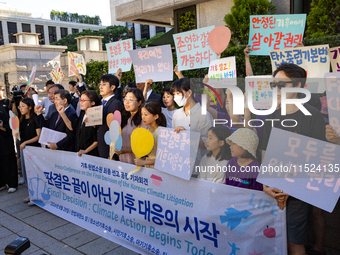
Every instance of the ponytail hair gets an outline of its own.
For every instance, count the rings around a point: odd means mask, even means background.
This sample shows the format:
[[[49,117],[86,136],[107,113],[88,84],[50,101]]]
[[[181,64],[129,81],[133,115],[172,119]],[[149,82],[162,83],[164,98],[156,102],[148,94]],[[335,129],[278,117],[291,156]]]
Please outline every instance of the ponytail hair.
[[[232,158],[229,144],[226,143],[226,138],[230,136],[231,134],[231,133],[230,129],[226,127],[221,125],[216,125],[218,126],[212,127],[208,130],[210,130],[215,134],[218,139],[224,142],[224,144],[221,148],[219,153],[216,156],[216,160],[221,161],[225,160],[229,160]],[[209,157],[213,156],[212,155],[212,151],[211,151],[206,155]]]
[[[166,119],[163,113],[162,112],[162,108],[160,102],[157,100],[152,99],[144,103],[141,107],[141,108],[145,108],[147,111],[153,115],[157,115],[159,116],[157,120],[156,119],[156,123],[159,127],[160,126],[166,127]]]

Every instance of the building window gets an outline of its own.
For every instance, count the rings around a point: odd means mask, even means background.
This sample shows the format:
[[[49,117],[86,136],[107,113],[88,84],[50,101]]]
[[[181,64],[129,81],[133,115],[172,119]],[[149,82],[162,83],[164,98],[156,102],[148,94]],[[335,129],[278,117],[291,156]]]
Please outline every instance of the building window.
[[[40,33],[39,37],[38,35],[39,40],[39,44],[42,45],[46,44],[45,43],[44,36],[44,26],[42,25],[38,25],[34,26],[36,27],[36,33]]]
[[[0,45],[4,45],[3,34],[2,26],[2,22],[0,20]]]
[[[61,28],[61,38],[63,38],[67,36],[68,34],[68,28],[65,28],[61,27],[60,30]]]
[[[22,23],[22,32],[26,32],[31,33],[31,28],[30,24],[26,24]]]
[[[179,33],[188,31],[193,30],[197,28],[196,15],[196,6],[192,6],[188,7],[180,9],[174,11],[175,29],[175,33]]]
[[[72,34],[79,33],[79,29],[72,29]]]
[[[156,35],[158,33],[165,32],[165,27],[160,27],[156,26]]]
[[[141,39],[146,38],[146,39],[150,39],[149,25],[140,25],[141,35]]]
[[[56,27],[49,26],[48,28],[49,32],[49,42],[52,43],[56,41],[57,41],[56,34]]]
[[[9,43],[17,43],[16,36],[13,35],[17,33],[17,24],[12,22],[7,22],[8,32],[9,39]]]
[[[128,22],[127,21],[126,26],[128,30],[128,38],[136,39],[135,38],[135,36],[134,23],[130,23]]]

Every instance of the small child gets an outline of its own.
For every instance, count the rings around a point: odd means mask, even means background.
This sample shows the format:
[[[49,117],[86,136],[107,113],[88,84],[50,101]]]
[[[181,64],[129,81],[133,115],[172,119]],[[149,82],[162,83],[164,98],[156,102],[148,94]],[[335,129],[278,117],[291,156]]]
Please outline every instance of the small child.
[[[229,128],[222,126],[216,126],[209,129],[207,138],[206,143],[206,148],[209,152],[201,158],[200,167],[200,171],[198,175],[198,179],[202,179],[207,180],[218,183],[226,183],[225,172],[221,171],[226,166],[228,162],[231,158],[231,153],[230,148],[225,139],[231,134]],[[206,169],[214,165],[216,172],[210,172]],[[220,169],[216,169],[218,167]]]
[[[153,168],[155,163],[157,149],[158,137],[158,127],[161,126],[165,127],[166,125],[166,119],[164,115],[161,110],[161,104],[156,100],[151,100],[149,101],[144,103],[141,108],[142,118],[143,121],[145,125],[149,125],[149,129],[148,129],[152,134],[154,138],[154,145],[152,150],[148,156],[144,159],[134,159],[135,164],[138,166],[144,166],[144,165],[149,168]]]
[[[253,131],[247,128],[241,128],[236,130],[233,134],[226,139],[226,142],[230,145],[231,155],[233,158],[228,162],[227,167],[228,171],[226,175],[226,184],[228,185],[251,189],[263,191],[263,185],[255,181],[257,177],[260,168],[260,164],[256,160],[256,151],[258,146],[259,140],[257,134]]]
[[[163,88],[161,92],[161,96],[164,104],[166,108],[162,108],[162,111],[166,118],[167,123],[167,127],[170,128],[172,127],[172,120],[173,116],[177,109],[176,110],[174,99],[174,95],[171,93],[170,88],[171,87],[167,86]]]

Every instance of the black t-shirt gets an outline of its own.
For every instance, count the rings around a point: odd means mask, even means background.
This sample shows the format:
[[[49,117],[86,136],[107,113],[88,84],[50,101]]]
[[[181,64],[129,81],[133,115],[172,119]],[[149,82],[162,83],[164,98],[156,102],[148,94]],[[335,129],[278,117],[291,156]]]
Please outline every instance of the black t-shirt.
[[[0,112],[1,112],[5,113],[8,117],[9,119],[9,110],[11,110],[11,103],[9,99],[3,99],[1,100],[0,101]]]
[[[31,123],[29,119],[23,119],[20,123],[20,136],[21,140],[20,142],[22,143],[33,138],[37,136],[36,129],[38,129],[40,128],[34,119]],[[29,144],[26,145],[31,146],[40,147],[40,144],[37,142]]]
[[[326,141],[325,134],[325,127],[326,125],[322,116],[320,112],[314,107],[307,104],[302,105],[312,114],[307,116],[299,110],[295,113],[284,115],[286,116],[281,115],[281,109],[276,110],[276,111],[267,117],[263,127],[261,129],[260,136],[259,149],[266,150],[272,128],[272,121],[266,121],[270,119],[275,119],[273,126],[284,130],[307,136],[313,138],[321,140]],[[294,127],[283,127],[280,122],[288,119],[294,119],[298,124]],[[294,121],[286,121],[282,124],[292,126],[294,125]]]

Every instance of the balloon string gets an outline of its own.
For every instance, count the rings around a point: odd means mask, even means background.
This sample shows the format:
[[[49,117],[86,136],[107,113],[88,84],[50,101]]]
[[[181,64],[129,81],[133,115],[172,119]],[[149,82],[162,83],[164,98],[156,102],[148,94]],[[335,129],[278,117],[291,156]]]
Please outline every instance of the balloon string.
[[[129,179],[131,175],[139,171],[141,167],[139,165],[137,168],[129,172],[127,176],[127,179]]]

